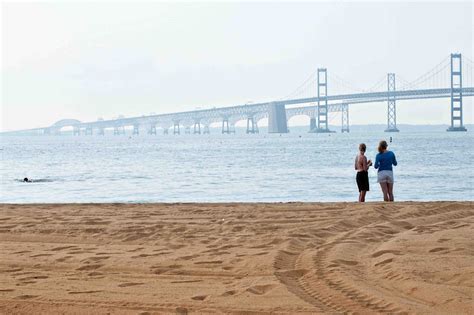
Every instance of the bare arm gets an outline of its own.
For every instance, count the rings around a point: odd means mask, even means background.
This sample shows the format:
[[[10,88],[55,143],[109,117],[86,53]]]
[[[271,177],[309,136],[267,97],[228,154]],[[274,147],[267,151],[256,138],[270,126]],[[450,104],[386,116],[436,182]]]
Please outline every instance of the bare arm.
[[[369,165],[368,165],[366,156],[363,156],[362,159],[362,168],[364,171],[368,171],[369,167]]]

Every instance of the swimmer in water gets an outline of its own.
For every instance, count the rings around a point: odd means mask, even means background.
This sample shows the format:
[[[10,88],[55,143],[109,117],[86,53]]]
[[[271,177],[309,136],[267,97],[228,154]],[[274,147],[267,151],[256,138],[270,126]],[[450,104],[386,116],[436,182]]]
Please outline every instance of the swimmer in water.
[[[25,182],[31,182],[31,180],[26,177],[22,180]]]

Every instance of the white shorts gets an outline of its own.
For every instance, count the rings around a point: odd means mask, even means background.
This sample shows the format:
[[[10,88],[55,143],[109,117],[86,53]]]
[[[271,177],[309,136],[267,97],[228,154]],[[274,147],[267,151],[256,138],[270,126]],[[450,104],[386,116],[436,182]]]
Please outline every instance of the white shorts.
[[[383,170],[378,172],[377,181],[379,183],[394,183],[394,180],[393,171],[387,170]]]

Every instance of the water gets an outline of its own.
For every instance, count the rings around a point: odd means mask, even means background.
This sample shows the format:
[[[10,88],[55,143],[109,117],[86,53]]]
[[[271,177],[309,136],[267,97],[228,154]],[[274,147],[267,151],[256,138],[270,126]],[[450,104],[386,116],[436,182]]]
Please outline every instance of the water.
[[[246,201],[267,202],[294,201],[356,201],[358,192],[355,181],[354,160],[360,141],[368,145],[367,157],[375,161],[377,141],[390,137],[386,133],[370,130],[339,134],[308,134],[305,129],[292,128],[292,133],[283,135],[262,133],[258,135],[220,135],[216,129],[212,135],[148,136],[28,136],[21,137],[1,136],[1,180],[0,203],[65,202],[236,202]],[[388,147],[396,153],[399,165],[395,169],[395,200],[474,200],[473,191],[473,148],[474,140],[473,133],[449,133],[441,129],[439,131],[403,132],[393,135],[393,143]],[[371,189],[367,196],[368,201],[381,200],[381,193],[377,183],[375,170],[371,169],[369,173]],[[38,181],[30,183],[21,182],[24,176]]]

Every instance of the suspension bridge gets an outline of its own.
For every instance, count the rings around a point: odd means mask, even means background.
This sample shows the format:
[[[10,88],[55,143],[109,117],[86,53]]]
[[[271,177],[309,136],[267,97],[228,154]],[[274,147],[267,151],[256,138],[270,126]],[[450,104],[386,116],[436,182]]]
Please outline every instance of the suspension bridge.
[[[114,135],[125,134],[125,129],[131,127],[134,135],[145,133],[156,135],[159,128],[166,134],[178,134],[185,133],[204,134],[209,133],[211,124],[219,124],[222,133],[227,134],[235,132],[235,123],[244,120],[247,124],[246,132],[250,134],[259,133],[258,122],[263,119],[268,119],[268,133],[289,133],[288,121],[292,116],[305,115],[310,118],[309,132],[326,133],[335,131],[329,129],[330,116],[340,114],[341,132],[350,132],[349,109],[357,104],[368,103],[385,103],[387,108],[387,123],[386,132],[398,132],[397,121],[397,102],[411,100],[449,98],[450,114],[450,126],[447,131],[466,131],[463,121],[463,98],[474,96],[473,61],[456,53],[445,58],[437,65],[413,81],[408,81],[390,72],[367,90],[353,88],[351,84],[336,75],[330,76],[326,68],[319,68],[291,94],[281,99],[269,102],[189,111],[155,115],[83,122],[73,119],[63,119],[47,127],[8,132],[12,134],[27,134],[58,135],[64,133],[65,128],[73,131],[73,135],[104,135],[107,129],[112,130]],[[338,86],[341,91],[328,93],[330,85]]]

